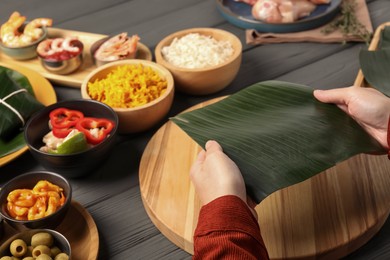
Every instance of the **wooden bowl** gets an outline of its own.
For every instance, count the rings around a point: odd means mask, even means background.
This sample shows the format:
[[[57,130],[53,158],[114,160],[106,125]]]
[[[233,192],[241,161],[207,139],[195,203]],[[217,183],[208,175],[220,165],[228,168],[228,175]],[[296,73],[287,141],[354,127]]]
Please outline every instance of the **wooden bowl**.
[[[84,99],[92,99],[88,92],[87,88],[89,83],[93,82],[97,79],[103,79],[115,68],[126,65],[136,65],[141,64],[146,67],[149,67],[167,80],[167,90],[159,97],[147,104],[131,108],[122,108],[112,107],[117,114],[119,119],[119,133],[125,134],[141,132],[149,129],[155,125],[165,117],[170,109],[173,101],[174,93],[174,81],[171,73],[164,67],[151,61],[132,59],[116,61],[99,67],[90,73],[84,80],[81,86],[81,94]]]
[[[175,86],[177,90],[188,94],[197,95],[203,95],[215,93],[223,89],[231,83],[237,74],[240,67],[242,55],[242,45],[240,40],[236,36],[229,32],[223,30],[211,28],[194,28],[180,31],[169,35],[159,42],[155,49],[156,62],[167,68],[173,75],[175,82]],[[218,41],[229,41],[232,45],[234,51],[231,57],[221,64],[205,68],[190,69],[176,66],[166,60],[162,53],[162,49],[166,46],[170,46],[172,42],[175,38],[179,39],[190,33],[198,33],[201,35],[210,36]]]

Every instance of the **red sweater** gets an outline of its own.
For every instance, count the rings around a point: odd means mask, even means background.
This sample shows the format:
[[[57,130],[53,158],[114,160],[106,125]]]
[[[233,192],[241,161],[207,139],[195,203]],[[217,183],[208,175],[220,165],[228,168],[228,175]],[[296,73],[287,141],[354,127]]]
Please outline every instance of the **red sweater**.
[[[198,224],[194,236],[194,254],[193,259],[269,259],[269,257],[260,233],[260,229],[257,221],[245,203],[238,197],[232,195],[228,195],[216,199],[202,207],[199,215]]]

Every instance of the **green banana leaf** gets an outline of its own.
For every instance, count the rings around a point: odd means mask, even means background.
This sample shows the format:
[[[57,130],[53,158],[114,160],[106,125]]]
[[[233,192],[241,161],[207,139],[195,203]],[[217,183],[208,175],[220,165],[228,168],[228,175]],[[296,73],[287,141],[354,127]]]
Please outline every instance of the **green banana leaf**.
[[[389,48],[390,46],[390,27],[387,26],[382,30],[380,38],[381,37],[378,48],[379,49]]]
[[[369,135],[352,119],[335,105],[321,103],[313,97],[313,89],[309,87],[280,81],[265,81],[250,86],[218,102],[200,109],[180,114],[170,119],[176,124],[201,146],[203,147],[208,140],[215,140],[220,143],[225,152],[240,168],[246,184],[248,193],[255,201],[259,202],[275,191],[305,180],[333,166],[337,163],[359,153],[379,153],[384,152],[380,144]]]
[[[8,93],[9,89],[14,89],[25,88],[28,92],[14,100],[11,102],[19,102],[23,101],[23,108],[28,115],[39,109],[44,106],[36,100],[35,101],[33,89],[28,79],[28,78],[16,71],[0,66],[0,82],[1,82],[0,96],[6,95],[1,93]],[[0,138],[0,157],[2,157],[12,153],[20,149],[26,145],[23,136],[23,132],[16,129],[16,133],[9,136],[4,137]],[[12,120],[7,118],[6,114],[2,113],[0,120],[1,122],[0,126],[1,130],[5,129],[6,125],[8,124],[7,120]]]
[[[377,89],[386,95],[390,96],[390,57],[390,27],[386,27],[382,30],[381,37],[379,46],[377,51],[361,50],[359,54],[359,60],[361,69],[366,81],[373,87]]]
[[[0,139],[0,158],[17,151],[24,147],[26,144],[24,138],[23,132],[20,132],[12,138],[8,140],[4,140]]]

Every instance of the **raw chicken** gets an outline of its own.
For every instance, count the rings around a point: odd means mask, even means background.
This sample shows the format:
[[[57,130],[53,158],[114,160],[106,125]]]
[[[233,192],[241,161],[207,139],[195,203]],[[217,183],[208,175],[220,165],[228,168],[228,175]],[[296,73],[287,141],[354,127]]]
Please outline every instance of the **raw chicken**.
[[[316,6],[315,4],[307,0],[259,0],[252,6],[252,14],[254,18],[268,23],[286,23],[293,22],[301,18],[309,15],[315,10]],[[315,1],[321,1],[317,0]]]
[[[311,0],[309,1],[317,5],[322,4],[329,4],[331,0]]]
[[[250,5],[254,5],[258,0],[233,0],[237,2],[242,2]]]

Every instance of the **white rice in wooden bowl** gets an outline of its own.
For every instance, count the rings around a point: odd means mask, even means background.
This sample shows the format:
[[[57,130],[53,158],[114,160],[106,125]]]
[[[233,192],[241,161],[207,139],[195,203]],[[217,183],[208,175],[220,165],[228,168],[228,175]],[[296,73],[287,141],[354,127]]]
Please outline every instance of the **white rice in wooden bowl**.
[[[234,51],[232,44],[228,41],[219,41],[212,37],[199,34],[200,33],[190,33],[180,38],[175,38],[169,46],[163,47],[161,51],[165,60],[178,67],[190,69],[206,68],[218,65],[224,62],[233,55]]]

